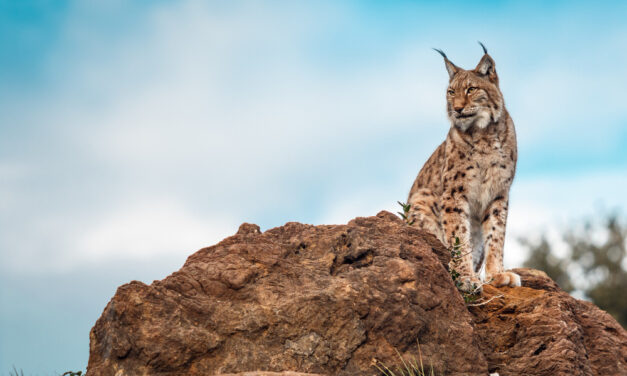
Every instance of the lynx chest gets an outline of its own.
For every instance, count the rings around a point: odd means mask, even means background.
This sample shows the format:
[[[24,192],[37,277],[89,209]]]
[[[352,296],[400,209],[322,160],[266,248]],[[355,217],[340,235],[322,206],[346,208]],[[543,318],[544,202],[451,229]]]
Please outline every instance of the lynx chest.
[[[472,213],[479,216],[497,196],[506,196],[512,181],[515,169],[514,155],[514,151],[509,149],[507,144],[503,144],[497,139],[482,139],[475,143],[473,148],[468,151],[468,162],[466,168],[468,200]]]

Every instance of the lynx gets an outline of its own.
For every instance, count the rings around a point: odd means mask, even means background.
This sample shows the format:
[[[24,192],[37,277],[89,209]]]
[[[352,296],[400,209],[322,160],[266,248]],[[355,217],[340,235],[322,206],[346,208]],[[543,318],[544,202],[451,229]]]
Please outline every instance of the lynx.
[[[480,272],[485,263],[485,281],[496,286],[521,286],[520,277],[513,272],[503,271],[503,252],[510,186],[514,177],[517,158],[517,149],[514,125],[505,107],[494,62],[484,45],[480,43],[484,54],[474,70],[464,70],[453,64],[442,51],[436,49],[443,57],[449,77],[449,85],[446,93],[447,111],[451,126],[445,141],[439,146],[423,166],[413,184],[408,197],[409,211],[407,216],[409,223],[432,233],[446,246],[450,248],[457,244],[460,256],[452,261],[450,266],[460,273],[461,289],[465,291],[477,291],[481,287]]]

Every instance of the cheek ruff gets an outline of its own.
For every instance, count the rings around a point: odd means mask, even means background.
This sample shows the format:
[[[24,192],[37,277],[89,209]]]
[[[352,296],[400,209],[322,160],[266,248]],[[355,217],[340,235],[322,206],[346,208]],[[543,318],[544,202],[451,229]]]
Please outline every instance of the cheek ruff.
[[[491,122],[492,121],[492,117],[488,111],[482,110],[477,114],[475,122],[475,126],[478,128],[483,129],[487,127]]]

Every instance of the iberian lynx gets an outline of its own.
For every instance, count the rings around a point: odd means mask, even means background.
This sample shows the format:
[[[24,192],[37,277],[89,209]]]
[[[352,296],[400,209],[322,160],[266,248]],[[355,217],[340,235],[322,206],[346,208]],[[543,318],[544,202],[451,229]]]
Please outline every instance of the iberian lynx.
[[[520,277],[513,272],[503,271],[503,252],[510,186],[514,177],[517,158],[517,149],[514,125],[505,107],[493,59],[482,44],[484,54],[474,70],[464,70],[453,64],[442,51],[436,49],[443,57],[449,76],[449,83],[446,94],[447,111],[451,126],[445,141],[439,146],[424,165],[413,184],[408,197],[410,208],[408,219],[410,223],[434,234],[446,247],[453,248],[457,242],[461,257],[454,259],[450,266],[460,273],[461,289],[468,292],[480,289],[480,272],[484,263],[486,281],[497,286],[520,286]]]

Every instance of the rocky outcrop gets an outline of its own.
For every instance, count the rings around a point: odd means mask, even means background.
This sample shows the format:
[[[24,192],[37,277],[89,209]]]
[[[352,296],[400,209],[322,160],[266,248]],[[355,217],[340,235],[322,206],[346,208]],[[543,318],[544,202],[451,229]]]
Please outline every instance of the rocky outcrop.
[[[489,370],[502,375],[618,375],[627,373],[627,334],[612,318],[591,304],[574,299],[562,291],[543,273],[524,269],[516,270],[523,276],[523,287],[497,289],[486,285],[482,299],[468,307],[452,282],[446,268],[450,255],[434,237],[409,226],[390,213],[382,212],[375,217],[357,218],[346,225],[316,226],[292,223],[261,233],[258,226],[244,223],[235,235],[190,256],[182,268],[165,279],[148,285],[137,281],[121,286],[90,333],[90,353],[88,375],[205,375],[224,374],[259,375],[300,375],[294,372],[327,375],[375,375],[374,360],[393,366],[404,359],[421,358],[440,375],[487,375]]]
[[[531,269],[513,269],[521,276],[523,287],[497,289],[491,286],[485,286],[483,299],[489,303],[479,306],[468,306],[474,317],[476,335],[479,339],[480,347],[488,362],[490,371],[506,375],[627,375],[627,333],[611,316],[590,303],[575,299],[563,291],[543,272]]]

